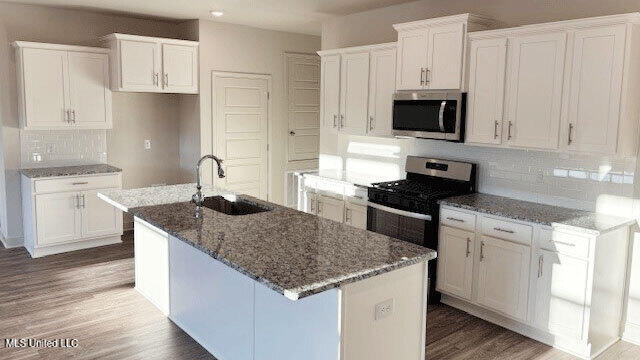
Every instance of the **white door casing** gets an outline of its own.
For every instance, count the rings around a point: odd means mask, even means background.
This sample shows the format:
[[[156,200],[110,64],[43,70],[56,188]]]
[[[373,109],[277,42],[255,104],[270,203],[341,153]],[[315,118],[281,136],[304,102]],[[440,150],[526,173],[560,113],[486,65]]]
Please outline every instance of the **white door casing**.
[[[214,184],[221,187],[267,200],[268,194],[268,173],[269,169],[267,148],[268,140],[270,75],[213,72],[212,76],[213,134],[216,146],[216,152],[223,161],[223,167],[226,174],[225,178],[220,179],[214,171]]]

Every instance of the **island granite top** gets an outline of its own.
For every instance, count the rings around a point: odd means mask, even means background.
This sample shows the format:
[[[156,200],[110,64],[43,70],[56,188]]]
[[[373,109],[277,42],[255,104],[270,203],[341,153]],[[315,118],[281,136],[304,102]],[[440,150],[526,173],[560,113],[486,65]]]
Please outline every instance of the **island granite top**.
[[[268,207],[273,210],[249,215],[233,216],[203,208],[201,218],[195,218],[195,204],[184,202],[129,208],[132,215],[160,229],[291,299],[295,300],[396,269],[436,258],[436,251],[407,242],[326,219],[247,196],[242,195],[237,197]],[[117,201],[102,193],[101,198],[107,198],[111,204]]]
[[[36,168],[20,169],[20,173],[29,178],[61,177],[66,176],[75,176],[99,174],[119,173],[123,170],[113,166],[105,164],[94,164],[90,165],[65,166],[57,167],[48,167]]]
[[[488,194],[475,193],[440,200],[439,204],[484,213],[554,227],[564,227],[573,230],[596,234],[606,232],[622,226],[631,224],[636,220],[615,216],[600,214],[593,212],[562,207],[537,203]]]

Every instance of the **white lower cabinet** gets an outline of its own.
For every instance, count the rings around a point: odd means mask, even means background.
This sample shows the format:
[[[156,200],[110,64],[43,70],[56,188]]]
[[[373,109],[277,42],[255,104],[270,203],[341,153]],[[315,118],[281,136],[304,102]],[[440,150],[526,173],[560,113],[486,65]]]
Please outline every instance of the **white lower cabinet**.
[[[466,311],[474,315],[585,359],[593,359],[620,338],[624,298],[628,245],[630,229],[628,225],[610,229],[605,232],[591,232],[573,228],[551,227],[444,206],[441,210],[439,241],[437,288],[443,294],[442,302]]]
[[[349,200],[348,196],[344,197],[338,194],[328,195],[317,193],[315,189],[309,189],[303,190],[302,197],[302,206],[299,210],[331,220],[344,223],[351,226],[362,229],[366,229],[367,225],[367,207],[364,201]]]
[[[327,219],[332,220],[338,222],[342,222],[344,217],[344,201],[338,199],[323,195],[317,194],[317,215]]]
[[[37,179],[22,177],[23,215],[23,224],[25,240],[25,247],[32,257],[37,257],[120,242],[122,233],[122,212],[98,198],[97,194],[101,190],[121,188],[121,174],[107,175]]]
[[[348,202],[345,202],[345,215],[344,222],[349,225],[362,229],[366,229],[367,225],[367,208],[365,205],[361,205]]]

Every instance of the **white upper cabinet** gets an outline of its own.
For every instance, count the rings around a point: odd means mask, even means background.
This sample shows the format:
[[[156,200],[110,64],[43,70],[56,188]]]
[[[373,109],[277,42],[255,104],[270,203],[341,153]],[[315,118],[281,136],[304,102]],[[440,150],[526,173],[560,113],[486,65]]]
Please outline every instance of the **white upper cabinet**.
[[[370,62],[369,89],[369,121],[367,130],[367,134],[375,136],[392,136],[392,122],[393,94],[395,91],[395,81],[396,49],[392,45],[389,49],[378,49],[371,51]]]
[[[149,37],[114,33],[103,38],[103,42],[111,49],[111,87],[113,91],[137,92],[198,93],[199,65],[198,42],[183,40]]]
[[[552,32],[551,33],[517,36],[509,39],[508,77],[506,139],[511,146],[547,149],[557,149],[561,109],[562,88],[564,76],[566,41],[566,32]]]
[[[340,54],[329,54],[331,55],[322,56],[321,61],[321,126],[325,129],[330,130],[334,132],[338,131],[338,118],[340,114],[340,79],[341,69],[340,71],[341,59]]]
[[[95,129],[107,129],[112,127],[111,92],[108,87],[109,77],[109,61],[106,49],[63,45],[23,42],[15,42],[18,83],[19,110],[22,129],[33,130],[50,130],[76,128]]]
[[[507,41],[505,37],[496,39],[470,40],[469,83],[467,105],[466,141],[471,143],[492,144],[500,144],[502,131],[504,88],[506,65],[506,51]]]
[[[487,29],[496,25],[493,21],[471,14],[456,15],[393,25],[398,32],[398,41],[396,77],[396,90],[444,89],[460,89],[464,88],[463,80],[466,39],[466,32],[470,31]]]
[[[571,68],[569,85],[568,112],[567,120],[563,127],[564,141],[568,149],[572,150],[608,154],[615,154],[618,137],[618,127],[620,116],[620,107],[624,61],[626,32],[625,25],[612,26],[579,30],[574,33],[571,60]]]
[[[355,53],[347,53],[342,55],[341,76],[341,111],[339,124],[340,130],[353,135],[365,135],[367,126],[368,108],[369,76],[369,51]]]

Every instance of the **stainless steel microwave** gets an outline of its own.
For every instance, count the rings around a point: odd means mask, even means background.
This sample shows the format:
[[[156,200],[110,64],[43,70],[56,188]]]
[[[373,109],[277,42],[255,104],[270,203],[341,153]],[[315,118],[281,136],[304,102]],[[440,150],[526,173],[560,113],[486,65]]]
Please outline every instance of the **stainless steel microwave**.
[[[393,135],[401,137],[410,137],[456,141],[460,142],[464,140],[464,130],[466,99],[466,93],[458,91],[441,91],[399,91],[394,94],[393,103]]]

